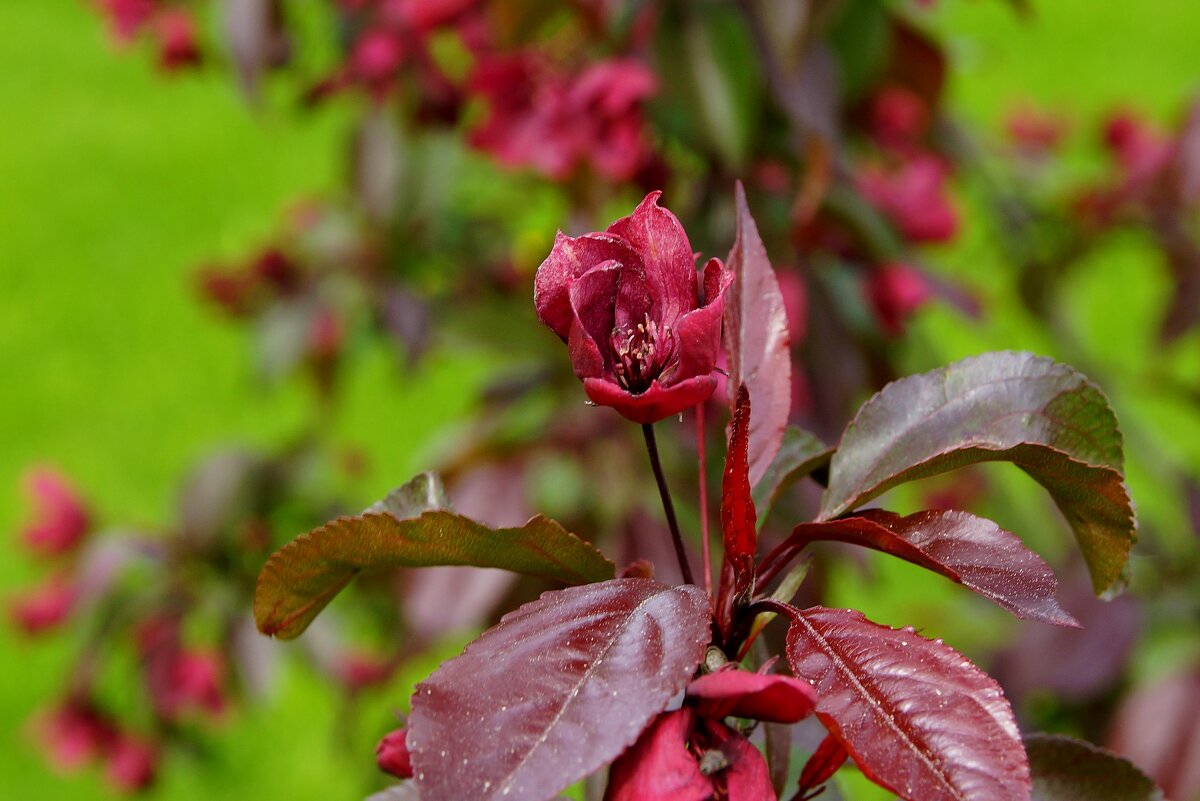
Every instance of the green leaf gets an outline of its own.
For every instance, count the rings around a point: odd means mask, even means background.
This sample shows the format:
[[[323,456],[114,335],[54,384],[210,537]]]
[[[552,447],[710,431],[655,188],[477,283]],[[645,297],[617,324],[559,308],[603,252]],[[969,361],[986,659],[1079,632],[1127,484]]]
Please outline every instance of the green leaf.
[[[865,403],[848,427],[830,464],[830,479],[818,520],[832,520],[899,484],[983,461],[1008,461],[1020,467],[1049,491],[1071,526],[1088,565],[1096,592],[1104,591],[1118,579],[1137,534],[1132,506],[1122,475],[1122,439],[1114,415],[1103,393],[1073,368],[1029,353],[999,352],[968,358],[944,368],[895,381]]]
[[[440,507],[446,502],[440,484],[432,474],[423,474],[359,516],[339,518],[296,538],[271,556],[259,576],[254,605],[256,623],[262,633],[288,640],[301,634],[321,610],[362,571],[384,568],[459,565],[498,568],[570,584],[583,584],[611,579],[616,569],[595,547],[570,533],[555,521],[537,515],[521,527],[494,529]]]
[[[1032,801],[1163,801],[1163,795],[1154,782],[1132,763],[1114,754],[1082,741],[1059,735],[1030,735],[1024,739],[1033,782]]]
[[[784,433],[783,440],[775,457],[755,486],[752,493],[760,527],[779,494],[788,487],[829,464],[835,449],[829,447],[813,434],[795,426],[789,426]]]

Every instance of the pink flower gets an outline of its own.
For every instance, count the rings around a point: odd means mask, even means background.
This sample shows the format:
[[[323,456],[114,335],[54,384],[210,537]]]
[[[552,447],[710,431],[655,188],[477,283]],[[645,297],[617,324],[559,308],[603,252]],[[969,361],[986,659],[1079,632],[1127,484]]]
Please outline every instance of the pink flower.
[[[472,146],[490,153],[504,166],[531,168],[555,180],[564,180],[584,164],[590,164],[599,174],[613,181],[631,180],[651,158],[641,109],[642,103],[658,89],[655,75],[633,59],[611,59],[593,64],[577,76],[569,76],[532,52],[489,57],[480,61],[468,84],[472,92],[485,98],[489,113],[470,136]]]
[[[924,100],[912,91],[900,86],[890,86],[881,90],[871,101],[869,109],[870,134],[884,147],[900,150],[907,149],[923,136],[929,124],[929,111]]]
[[[188,66],[194,66],[200,63],[202,59],[196,36],[194,20],[188,12],[181,10],[170,10],[159,13],[154,20],[154,34],[158,44],[160,66],[167,71],[172,71]]]
[[[128,734],[119,734],[107,754],[106,779],[120,792],[134,792],[145,789],[153,783],[157,772],[158,753],[154,745]]]
[[[1007,115],[1005,126],[1008,137],[1020,152],[1032,156],[1044,156],[1058,148],[1066,134],[1068,126],[1064,119],[1050,112],[1040,110],[1030,105],[1019,105]]]
[[[692,709],[686,708],[661,714],[641,736],[638,741],[615,761],[611,767],[605,801],[706,801],[717,798],[733,801],[776,801],[766,762],[760,752],[743,736],[723,723],[698,717]]]
[[[39,739],[53,765],[63,771],[77,770],[93,758],[100,756],[108,747],[115,735],[115,729],[87,700],[71,699],[40,720],[37,726]]]
[[[1170,139],[1132,111],[1122,110],[1113,114],[1105,124],[1104,133],[1105,144],[1131,179],[1146,178],[1166,167],[1172,156],[1172,145]]]
[[[110,29],[113,38],[122,43],[127,43],[133,40],[155,14],[157,7],[155,0],[100,0],[100,10],[108,17]]]
[[[642,64],[631,59],[611,59],[593,64],[579,76],[568,92],[566,113],[584,129],[580,135],[583,151],[578,155],[590,158],[597,172],[613,181],[630,180],[648,156],[641,106],[644,101],[656,93],[658,86],[657,77]]]
[[[87,510],[76,491],[61,474],[50,468],[34,468],[26,474],[24,482],[27,494],[35,509],[34,519],[24,529],[23,538],[26,545],[30,550],[41,555],[51,556],[64,554],[75,549],[87,534],[90,524]]]
[[[351,653],[343,657],[337,668],[337,674],[348,690],[355,691],[384,683],[389,679],[393,672],[392,666],[389,661],[373,655],[361,653]]]
[[[355,43],[350,55],[348,71],[352,80],[365,85],[378,96],[384,94],[395,80],[406,56],[403,40],[398,32],[385,28],[372,28],[364,33]]]
[[[905,239],[911,242],[944,242],[954,237],[958,228],[958,216],[946,193],[947,167],[934,156],[924,155],[912,158],[895,170],[888,172],[875,168],[864,168],[860,174],[858,184],[863,195],[889,219]]]
[[[867,298],[874,310],[881,328],[892,337],[903,333],[904,325],[912,314],[931,297],[932,291],[928,279],[916,269],[903,263],[891,263],[879,267],[872,271],[865,287]]]
[[[790,724],[812,715],[817,695],[808,683],[789,676],[753,673],[735,668],[709,673],[692,682],[685,692],[685,707],[659,715],[636,743],[612,764],[605,801],[707,801],[713,797],[733,801],[772,801],[776,798],[765,760],[757,749],[741,734],[721,721],[729,715]]]
[[[716,369],[725,293],[734,279],[717,258],[707,262],[701,285],[692,248],[677,217],[657,204],[661,192],[651,192],[630,216],[612,223],[605,233],[590,233],[574,239],[559,232],[552,250],[535,275],[535,304],[540,320],[567,344],[572,364],[589,398],[598,405],[611,406],[634,423],[652,423],[705,401],[717,387]]]
[[[180,641],[179,622],[173,619],[159,618],[145,622],[138,632],[138,645],[142,656],[146,687],[157,714],[167,720],[175,720],[192,711],[202,711],[212,715],[220,714],[224,707],[222,662],[217,654],[183,647]]]
[[[410,756],[406,743],[406,728],[400,728],[386,735],[378,744],[376,749],[377,763],[380,770],[402,779],[412,778],[413,774]]]
[[[68,618],[77,597],[77,590],[62,575],[53,575],[45,582],[13,600],[9,610],[11,619],[18,628],[31,635],[42,633],[56,627]]]
[[[565,179],[572,171],[580,148],[576,140],[577,130],[564,115],[568,86],[564,77],[554,72],[533,52],[492,56],[480,61],[468,82],[469,90],[485,99],[488,111],[481,123],[470,133],[469,141],[473,147],[488,152],[502,165],[508,167],[529,167],[555,180]]]
[[[425,31],[447,25],[455,21],[478,4],[479,0],[385,0],[385,7],[384,11],[387,16],[415,29]]]

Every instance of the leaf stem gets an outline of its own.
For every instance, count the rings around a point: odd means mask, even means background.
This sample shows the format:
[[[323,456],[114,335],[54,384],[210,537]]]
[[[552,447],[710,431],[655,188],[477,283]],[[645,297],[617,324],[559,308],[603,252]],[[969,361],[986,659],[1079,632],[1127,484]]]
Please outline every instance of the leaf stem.
[[[674,546],[679,563],[684,583],[689,584],[695,584],[687,558],[670,494],[661,465],[652,423],[642,424],[642,429],[649,457],[673,540]]]
[[[701,532],[705,591],[711,598],[713,594],[711,562],[711,553],[708,510],[706,456],[704,422],[704,403],[695,406],[698,464],[699,508]]]

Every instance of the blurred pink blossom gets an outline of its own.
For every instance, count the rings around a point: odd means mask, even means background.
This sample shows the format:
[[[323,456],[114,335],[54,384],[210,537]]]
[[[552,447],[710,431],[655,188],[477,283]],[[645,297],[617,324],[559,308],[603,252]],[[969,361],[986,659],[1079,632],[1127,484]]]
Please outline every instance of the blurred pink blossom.
[[[134,792],[144,789],[152,784],[156,776],[158,760],[158,753],[154,745],[130,734],[122,733],[117,736],[106,756],[106,779],[120,792]]]
[[[30,550],[41,555],[50,556],[61,555],[76,549],[88,532],[90,523],[88,511],[76,490],[61,473],[49,467],[37,467],[27,472],[24,481],[26,492],[34,507],[34,519],[26,525],[23,534],[23,541]]]
[[[897,336],[903,333],[905,323],[912,314],[932,296],[929,280],[917,269],[902,263],[890,263],[873,270],[866,283],[866,294],[881,327],[888,335]]]
[[[959,219],[947,193],[948,169],[940,159],[931,155],[922,155],[909,160],[889,172],[876,167],[866,167],[860,172],[858,184],[864,196],[894,224],[903,238],[911,243],[944,242],[953,238],[958,231]]]
[[[23,594],[12,599],[9,611],[13,623],[24,632],[31,635],[42,633],[58,626],[68,618],[77,598],[77,590],[61,574],[54,574],[41,584]]]

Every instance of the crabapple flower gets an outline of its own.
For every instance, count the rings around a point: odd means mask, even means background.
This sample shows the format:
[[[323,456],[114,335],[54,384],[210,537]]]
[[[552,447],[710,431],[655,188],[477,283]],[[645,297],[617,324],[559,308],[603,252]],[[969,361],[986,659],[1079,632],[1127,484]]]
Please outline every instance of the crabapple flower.
[[[686,697],[701,716],[717,720],[730,716],[755,719],[762,721],[792,724],[812,714],[816,701],[816,694],[810,684],[794,677],[776,674],[763,674],[729,668],[706,674],[693,681],[686,690]]]
[[[378,767],[383,771],[402,779],[411,778],[413,774],[410,756],[406,743],[406,728],[400,728],[386,735],[377,746],[376,751]]]
[[[660,714],[634,745],[612,764],[605,801],[707,801],[713,797],[730,801],[775,801],[776,797],[763,756],[741,733],[722,722],[729,715],[790,724],[809,716],[814,710],[817,695],[809,684],[793,677],[728,669],[704,675],[688,685],[683,708]]]
[[[129,793],[145,789],[153,783],[157,772],[158,752],[152,744],[127,734],[119,734],[106,755],[106,766],[105,775],[110,784],[119,791]]]
[[[25,489],[35,509],[35,517],[23,530],[23,540],[30,550],[41,555],[52,556],[64,554],[75,549],[86,535],[89,528],[89,515],[77,492],[63,476],[53,469],[43,467],[31,470],[25,477]]]
[[[66,701],[38,721],[38,738],[51,763],[60,771],[67,772],[80,769],[88,762],[104,753],[109,747],[115,735],[115,730],[110,722],[86,699],[71,698]]]
[[[13,599],[9,612],[13,623],[28,635],[35,635],[57,627],[68,618],[77,598],[77,589],[60,575],[53,575],[45,582],[35,587],[26,593]]]
[[[598,405],[612,407],[629,420],[647,425],[706,401],[717,387],[716,370],[725,293],[734,278],[719,259],[711,259],[704,268],[702,282],[695,266],[695,257],[683,228],[674,214],[658,205],[660,191],[651,192],[630,216],[615,221],[605,232],[572,237],[559,233],[552,250],[535,275],[535,304],[539,319],[567,344],[571,361],[588,397]]]
[[[893,171],[887,172],[874,168],[866,168],[860,173],[858,184],[863,195],[893,223],[903,238],[910,242],[944,242],[953,238],[958,230],[958,216],[947,194],[948,169],[942,161],[933,156],[923,155],[912,158]]]
[[[903,263],[890,263],[873,270],[865,286],[867,298],[873,308],[880,326],[888,336],[898,336],[903,333],[905,324],[914,312],[933,296],[929,280],[915,268]]]

